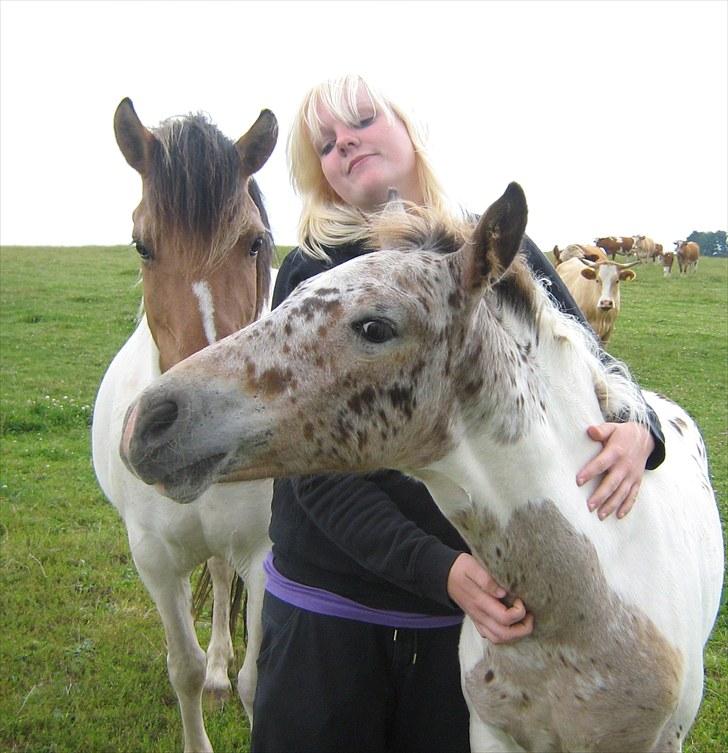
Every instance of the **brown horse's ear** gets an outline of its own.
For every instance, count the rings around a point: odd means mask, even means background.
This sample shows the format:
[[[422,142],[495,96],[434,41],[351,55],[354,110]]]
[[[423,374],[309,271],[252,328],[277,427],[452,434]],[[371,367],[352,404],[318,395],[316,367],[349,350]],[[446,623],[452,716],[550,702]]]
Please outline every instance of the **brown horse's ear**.
[[[464,281],[467,288],[474,288],[495,283],[507,269],[517,254],[525,231],[527,216],[527,206],[524,192],[518,183],[511,182],[501,197],[492,204],[480,220],[473,234],[471,241],[463,249],[466,260]]]
[[[270,110],[264,109],[249,130],[235,143],[241,162],[241,168],[244,175],[249,177],[258,171],[265,163],[270,156],[277,142],[278,128],[276,117]]]
[[[114,117],[114,129],[117,143],[128,164],[143,176],[146,172],[155,142],[155,137],[141,122],[134,109],[132,102],[129,98],[124,98],[117,107]]]

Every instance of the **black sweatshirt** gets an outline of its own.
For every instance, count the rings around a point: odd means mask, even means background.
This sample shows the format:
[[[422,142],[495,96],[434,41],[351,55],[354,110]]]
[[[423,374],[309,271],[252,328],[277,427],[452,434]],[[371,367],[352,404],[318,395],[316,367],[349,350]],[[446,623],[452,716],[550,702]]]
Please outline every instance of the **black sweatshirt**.
[[[449,598],[447,591],[448,573],[458,555],[469,550],[463,539],[439,510],[423,483],[392,470],[384,470],[366,474],[333,474],[277,479],[274,484],[270,530],[276,567],[285,576],[297,582],[327,590],[374,608],[436,615],[458,614],[460,610]],[[308,257],[297,247],[286,257],[278,273],[272,303],[276,308],[303,280],[368,252],[360,244],[326,248],[330,263]],[[550,280],[550,294],[562,310],[586,322],[568,290],[550,263],[526,235],[522,248],[530,267],[538,277]],[[664,457],[664,442],[657,417],[651,413],[651,429],[656,445],[646,468],[658,467]]]

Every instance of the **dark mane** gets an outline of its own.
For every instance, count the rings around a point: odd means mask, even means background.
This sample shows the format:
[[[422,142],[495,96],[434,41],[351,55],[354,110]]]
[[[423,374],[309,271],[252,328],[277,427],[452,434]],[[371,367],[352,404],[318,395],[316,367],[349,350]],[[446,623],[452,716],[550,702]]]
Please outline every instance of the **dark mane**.
[[[531,322],[535,325],[537,321],[540,301],[537,291],[538,282],[528,264],[522,248],[507,271],[496,283],[493,287],[493,293],[501,303],[506,305],[515,313],[525,320]]]
[[[206,116],[200,113],[179,118],[168,119],[153,131],[158,140],[148,177],[148,197],[150,211],[155,219],[157,233],[185,238],[185,246],[192,244],[217,258],[226,251],[244,228],[245,216],[241,180],[240,160],[234,143],[222,134]]]

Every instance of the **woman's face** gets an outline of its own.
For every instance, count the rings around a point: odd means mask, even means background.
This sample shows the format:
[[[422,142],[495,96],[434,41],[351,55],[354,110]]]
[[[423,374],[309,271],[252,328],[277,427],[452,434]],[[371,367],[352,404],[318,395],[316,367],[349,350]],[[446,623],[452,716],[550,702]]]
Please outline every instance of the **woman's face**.
[[[403,123],[397,117],[391,123],[383,113],[376,114],[366,94],[360,93],[358,103],[361,121],[353,127],[339,120],[327,109],[322,106],[318,111],[321,128],[321,138],[313,145],[319,156],[323,173],[330,186],[342,200],[353,206],[366,211],[374,210],[386,202],[389,188],[397,188],[401,199],[421,204],[423,199],[417,175],[414,147]]]

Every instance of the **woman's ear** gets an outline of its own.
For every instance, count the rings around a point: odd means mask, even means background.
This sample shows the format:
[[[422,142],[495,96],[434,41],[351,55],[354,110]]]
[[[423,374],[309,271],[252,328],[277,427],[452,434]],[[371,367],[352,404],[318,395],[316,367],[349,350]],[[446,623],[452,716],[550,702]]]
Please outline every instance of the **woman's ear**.
[[[500,198],[489,207],[478,223],[469,242],[461,249],[464,259],[464,282],[466,290],[494,284],[506,271],[518,252],[525,230],[527,219],[527,207],[525,195],[520,185],[512,181]]]

